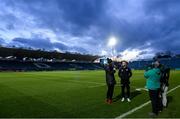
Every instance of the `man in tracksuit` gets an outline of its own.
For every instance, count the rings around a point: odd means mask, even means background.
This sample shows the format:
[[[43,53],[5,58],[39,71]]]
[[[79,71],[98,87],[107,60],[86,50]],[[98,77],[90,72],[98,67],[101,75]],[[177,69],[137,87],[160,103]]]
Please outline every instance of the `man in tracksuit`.
[[[147,80],[146,81],[146,87],[149,91],[149,94],[152,106],[152,112],[148,114],[151,116],[155,116],[158,115],[160,102],[159,98],[159,94],[160,82],[161,73],[159,68],[157,68],[157,64],[155,63],[154,65],[156,66],[149,69],[146,71],[145,71],[144,75]]]
[[[107,97],[106,101],[109,105],[110,104],[112,103],[112,99],[114,90],[114,86],[116,83],[116,81],[114,75],[115,71],[112,60],[108,58],[108,60],[107,58],[108,63],[105,67],[106,79],[106,83],[108,88],[107,93]]]
[[[127,90],[127,101],[130,102],[131,101],[130,98],[130,84],[129,86],[130,82],[130,78],[132,75],[131,69],[127,66],[128,64],[128,62],[124,61],[120,62],[122,63],[120,69],[119,67],[119,71],[118,74],[121,80],[121,87],[122,97],[121,101],[123,102],[125,99],[125,87]]]

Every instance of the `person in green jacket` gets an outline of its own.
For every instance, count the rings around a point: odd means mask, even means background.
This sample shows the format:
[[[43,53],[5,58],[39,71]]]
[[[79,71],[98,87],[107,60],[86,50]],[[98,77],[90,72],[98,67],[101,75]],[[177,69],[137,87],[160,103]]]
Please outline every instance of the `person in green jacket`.
[[[149,70],[145,71],[144,75],[146,79],[146,87],[149,91],[149,94],[152,106],[152,112],[148,114],[151,116],[155,116],[158,115],[159,109],[159,95],[160,83],[160,79],[161,75],[160,70],[158,67],[156,63],[154,63],[154,66],[147,69]]]

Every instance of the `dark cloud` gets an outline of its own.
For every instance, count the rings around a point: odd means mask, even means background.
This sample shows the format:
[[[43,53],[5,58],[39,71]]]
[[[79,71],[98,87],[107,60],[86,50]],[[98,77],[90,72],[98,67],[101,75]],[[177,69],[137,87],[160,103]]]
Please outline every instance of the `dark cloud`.
[[[13,24],[9,24],[5,27],[9,30],[11,30],[15,29],[14,25]]]
[[[13,42],[23,46],[31,47],[36,48],[41,48],[49,50],[53,48],[53,46],[49,39],[40,39],[38,38],[34,39],[36,38],[32,39],[19,38],[15,38],[14,40],[13,38]],[[62,48],[64,48],[63,46]]]
[[[0,38],[0,44],[1,46],[4,42],[4,39]]]
[[[122,24],[121,23],[116,26],[120,28],[116,30],[119,31],[119,34],[123,34],[125,40],[123,41],[122,46],[120,49],[122,48],[126,49],[128,47],[133,48],[137,48],[142,46],[146,46],[146,43],[151,43],[151,46],[147,45],[147,47],[149,47],[153,48],[157,50],[168,50],[175,51],[176,53],[180,52],[180,48],[176,46],[179,44],[178,39],[180,39],[180,37],[178,33],[180,32],[180,27],[178,27],[180,24],[180,11],[178,7],[180,5],[180,1],[176,0],[168,1],[170,0],[158,0],[146,1],[143,4],[143,16],[132,22],[127,22],[127,21]],[[123,28],[125,32],[122,31]],[[138,12],[137,10],[137,16],[139,11]]]
[[[92,25],[97,23],[98,19],[102,16],[104,9],[104,5],[106,0],[80,0],[76,1],[72,0],[26,0],[18,0],[18,3],[16,0],[12,0],[12,1],[7,0],[6,2],[5,0],[6,4],[7,5],[14,8],[15,9],[19,9],[28,14],[35,16],[35,22],[41,27],[45,27],[50,28],[55,31],[58,29],[61,29],[66,32],[70,33],[74,35],[81,35],[84,30],[88,30],[88,28]]]
[[[66,45],[62,43],[58,43],[56,42],[54,43],[49,40],[51,39],[32,38],[34,39],[17,38],[13,39],[12,45],[15,44],[16,44],[21,47],[27,47],[38,48],[42,49],[51,50],[60,49],[60,50],[65,52],[66,51],[81,52],[86,53],[88,52],[84,49],[79,47],[71,47]]]
[[[156,51],[163,51],[170,50],[177,53],[180,52],[179,41],[180,37],[179,32],[180,34],[180,9],[179,11],[180,1],[178,0],[140,0],[136,1],[130,0],[11,0],[1,1],[0,2],[3,2],[7,8],[11,8],[15,11],[24,12],[22,13],[30,16],[28,23],[31,25],[31,21],[34,26],[43,29],[49,29],[53,31],[58,37],[59,42],[57,44],[51,41],[55,39],[47,38],[35,38],[26,39],[28,38],[15,39],[13,40],[15,44],[18,43],[28,46],[43,48],[48,49],[58,48],[61,50],[73,50],[81,52],[95,53],[97,54],[103,49],[107,49],[106,45],[108,37],[112,35],[117,37],[120,41],[116,47],[117,52],[121,52],[127,49],[146,49],[150,48]],[[17,22],[21,22],[28,19],[25,18],[21,21],[19,17],[16,13],[11,12],[3,15],[2,18],[0,14],[0,19],[3,19],[7,22],[6,27],[7,30],[16,30]],[[78,37],[76,45],[72,46],[73,43],[71,39],[76,38],[74,37]],[[84,37],[91,37],[90,40]],[[147,53],[148,52],[143,52],[142,55]],[[63,36],[68,35],[68,38]]]
[[[87,26],[92,24],[96,22],[96,20],[100,17],[102,12],[103,12],[103,5],[105,1],[103,0],[80,0],[76,1],[72,0],[57,0],[58,5],[59,9],[63,11],[63,16],[65,20],[72,22],[72,23],[77,25],[86,27]]]

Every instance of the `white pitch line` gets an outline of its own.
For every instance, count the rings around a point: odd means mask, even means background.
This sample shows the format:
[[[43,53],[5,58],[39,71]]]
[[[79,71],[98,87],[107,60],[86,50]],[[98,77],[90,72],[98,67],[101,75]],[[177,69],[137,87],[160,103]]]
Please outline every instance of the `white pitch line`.
[[[106,86],[106,84],[102,84],[102,85],[90,86],[87,87],[89,88],[93,88]]]
[[[92,86],[88,86],[89,88],[93,88],[105,86],[108,84],[104,83],[103,85],[103,83],[98,85]],[[121,85],[122,84],[118,83],[114,86],[117,87],[121,87]],[[131,88],[138,88],[135,86],[131,86]],[[145,89],[144,88],[144,90],[145,90]]]
[[[127,117],[125,116],[129,115],[142,108],[149,104],[150,104],[151,101],[149,101],[145,103],[127,112],[115,118],[117,119]],[[169,90],[167,94],[168,94],[180,87],[180,85],[179,85],[174,88],[170,90]]]
[[[66,80],[67,82],[71,82],[84,83],[94,84],[99,85],[103,85],[105,83],[92,82],[86,81],[74,80]]]
[[[104,84],[100,84],[95,86],[89,86],[89,88],[93,88],[105,86],[107,85],[105,82]],[[114,86],[116,87],[120,86],[118,82],[117,85]]]
[[[180,87],[180,85],[179,85],[174,88],[170,90],[169,90],[167,94],[170,93]]]
[[[136,91],[142,91],[140,90],[148,91],[148,89],[146,88],[136,88]]]

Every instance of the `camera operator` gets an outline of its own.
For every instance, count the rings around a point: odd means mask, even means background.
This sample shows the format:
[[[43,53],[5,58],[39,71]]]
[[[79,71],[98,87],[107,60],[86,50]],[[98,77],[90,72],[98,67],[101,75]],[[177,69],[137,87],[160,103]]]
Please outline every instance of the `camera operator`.
[[[106,83],[108,88],[107,93],[107,97],[106,101],[109,105],[110,104],[112,103],[112,99],[114,90],[114,87],[116,83],[115,76],[114,75],[116,71],[115,70],[113,63],[111,59],[107,58],[107,63],[109,63],[105,65],[106,80]]]

